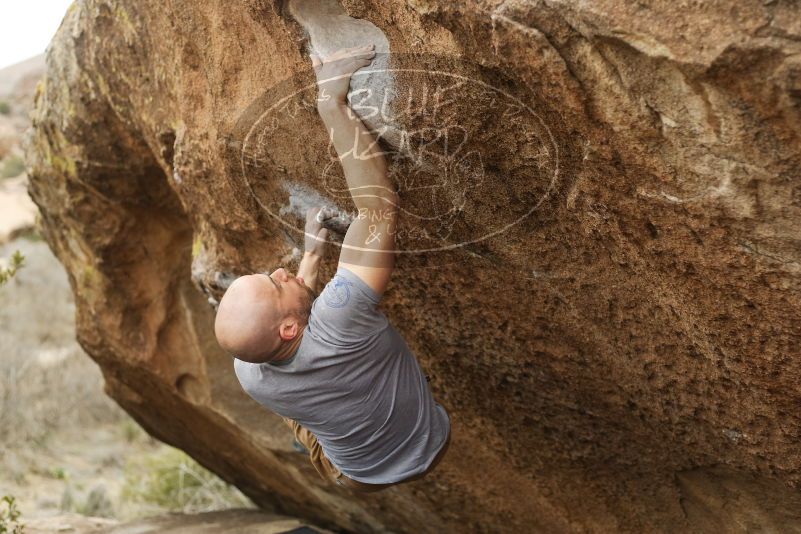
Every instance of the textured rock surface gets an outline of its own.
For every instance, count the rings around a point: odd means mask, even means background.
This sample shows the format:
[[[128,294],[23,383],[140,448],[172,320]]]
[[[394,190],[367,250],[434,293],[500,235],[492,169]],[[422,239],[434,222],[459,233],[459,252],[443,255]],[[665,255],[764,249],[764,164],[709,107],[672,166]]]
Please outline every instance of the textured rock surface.
[[[387,37],[398,93],[411,94],[449,68],[469,79],[442,108],[445,126],[461,133],[459,157],[440,158],[429,112],[367,119],[433,142],[423,158],[396,161],[408,232],[400,239],[405,251],[439,247],[439,252],[403,254],[384,307],[418,355],[437,396],[453,416],[453,447],[434,477],[375,496],[355,496],[321,485],[302,457],[288,452],[280,423],[244,396],[211,333],[213,314],[206,297],[218,298],[229,277],[296,261],[296,213],[319,198],[347,210],[340,176],[330,169],[324,129],[308,106],[284,107],[278,121],[259,121],[250,116],[310,82],[304,27],[293,18],[290,3],[249,0],[233,2],[78,1],[69,12],[49,52],[47,78],[39,94],[29,153],[33,169],[30,193],[41,209],[47,240],[69,272],[77,303],[80,342],[104,370],[109,393],[154,435],[184,449],[263,505],[328,526],[360,531],[737,531],[761,526],[783,531],[799,530],[799,423],[801,231],[801,12],[792,1],[410,1],[344,0],[347,15],[367,20]],[[323,47],[349,32],[314,32],[315,16],[306,14],[312,45]]]

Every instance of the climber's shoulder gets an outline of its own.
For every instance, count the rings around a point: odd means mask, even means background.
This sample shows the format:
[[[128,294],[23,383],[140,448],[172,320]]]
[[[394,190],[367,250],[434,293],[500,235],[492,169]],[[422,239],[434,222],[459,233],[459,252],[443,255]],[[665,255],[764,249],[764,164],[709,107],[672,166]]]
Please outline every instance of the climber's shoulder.
[[[310,331],[315,338],[340,346],[350,344],[360,344],[386,329],[389,321],[379,308],[380,296],[371,286],[356,273],[340,264],[335,274],[322,291],[312,306],[309,321]]]
[[[369,289],[368,294],[374,297],[377,303],[382,296],[390,280],[393,270],[393,266],[385,266],[377,267],[340,261],[339,265],[339,269],[344,269]]]

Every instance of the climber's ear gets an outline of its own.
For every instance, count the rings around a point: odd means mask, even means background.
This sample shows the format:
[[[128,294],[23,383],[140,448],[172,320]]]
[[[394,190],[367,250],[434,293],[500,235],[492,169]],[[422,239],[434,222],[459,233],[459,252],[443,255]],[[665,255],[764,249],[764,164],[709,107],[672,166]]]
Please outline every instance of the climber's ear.
[[[290,341],[296,337],[299,331],[299,325],[296,319],[290,317],[283,320],[279,328],[279,334],[283,342],[284,341]]]

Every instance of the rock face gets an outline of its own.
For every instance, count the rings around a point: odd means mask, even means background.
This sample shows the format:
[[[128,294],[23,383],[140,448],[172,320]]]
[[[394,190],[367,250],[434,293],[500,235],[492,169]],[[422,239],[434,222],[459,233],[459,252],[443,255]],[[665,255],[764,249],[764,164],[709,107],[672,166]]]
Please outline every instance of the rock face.
[[[104,370],[108,392],[152,434],[185,450],[267,508],[346,530],[416,532],[724,531],[801,529],[799,422],[801,356],[801,12],[792,1],[449,1],[237,2],[80,0],[73,5],[51,46],[28,147],[32,197],[41,209],[46,238],[67,269],[76,298],[79,341]],[[414,350],[454,424],[451,451],[432,477],[379,494],[360,497],[322,484],[302,456],[290,452],[281,422],[245,397],[212,334],[213,303],[233,276],[297,263],[301,208],[319,202],[350,210],[344,183],[314,109],[307,47],[325,51],[366,37],[380,41],[392,55],[354,78],[354,101],[366,122],[381,131],[404,206],[398,267],[383,307]],[[324,274],[332,274],[336,254],[332,253]]]

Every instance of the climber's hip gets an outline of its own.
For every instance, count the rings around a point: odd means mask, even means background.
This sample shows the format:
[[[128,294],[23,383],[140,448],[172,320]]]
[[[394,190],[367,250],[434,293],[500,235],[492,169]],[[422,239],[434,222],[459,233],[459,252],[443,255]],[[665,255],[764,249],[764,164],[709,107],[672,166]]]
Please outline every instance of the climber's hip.
[[[310,460],[315,469],[323,479],[360,492],[375,492],[397,484],[421,479],[433,470],[441,460],[449,446],[450,438],[450,433],[445,444],[439,452],[427,470],[420,474],[395,483],[385,484],[370,484],[357,481],[346,476],[335,466],[328,459],[324,454],[322,448],[314,435],[294,420],[283,417],[284,422],[290,427],[296,440],[304,446],[309,453]]]

